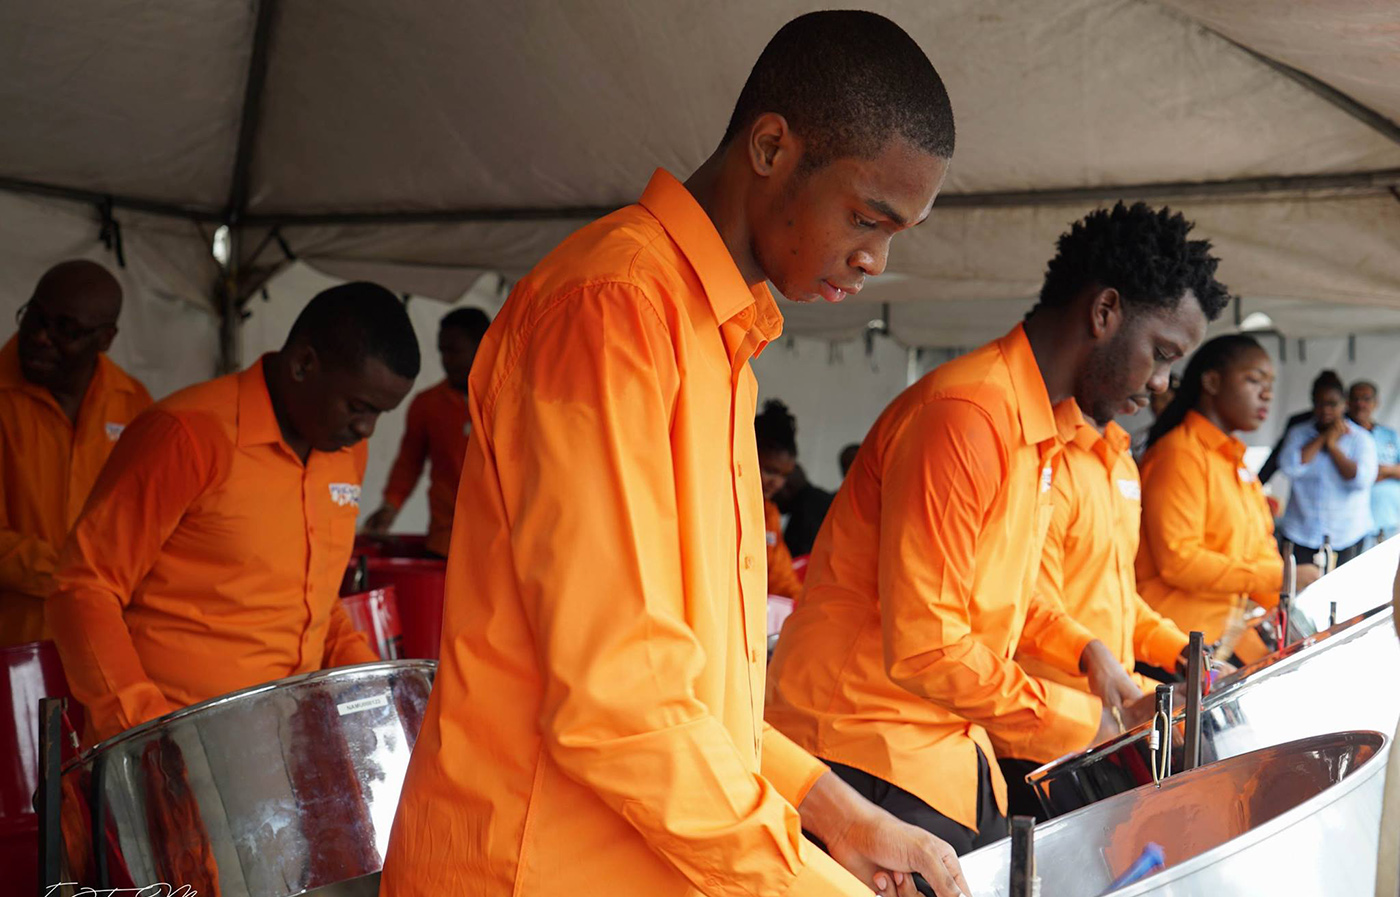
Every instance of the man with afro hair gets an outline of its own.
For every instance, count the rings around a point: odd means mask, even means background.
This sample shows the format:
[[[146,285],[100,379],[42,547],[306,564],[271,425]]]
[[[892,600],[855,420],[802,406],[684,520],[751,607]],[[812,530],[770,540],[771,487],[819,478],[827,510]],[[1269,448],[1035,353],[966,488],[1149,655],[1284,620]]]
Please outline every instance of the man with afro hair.
[[[1006,791],[988,733],[1014,750],[1029,744],[1059,754],[1078,751],[1118,731],[1114,712],[1140,695],[1127,672],[1102,643],[1034,589],[1051,503],[1053,478],[1064,446],[1086,422],[1138,410],[1167,385],[1171,365],[1191,351],[1228,300],[1207,241],[1187,239],[1192,226],[1179,214],[1138,204],[1093,212],[1060,238],[1037,305],[1009,334],[932,372],[895,399],[869,432],[814,548],[802,601],[784,627],[769,676],[768,720],[831,765],[837,774],[897,816],[936,833],[962,853],[1005,836]],[[1018,648],[1072,675],[1086,675],[1092,694],[1028,676],[1013,659]]]

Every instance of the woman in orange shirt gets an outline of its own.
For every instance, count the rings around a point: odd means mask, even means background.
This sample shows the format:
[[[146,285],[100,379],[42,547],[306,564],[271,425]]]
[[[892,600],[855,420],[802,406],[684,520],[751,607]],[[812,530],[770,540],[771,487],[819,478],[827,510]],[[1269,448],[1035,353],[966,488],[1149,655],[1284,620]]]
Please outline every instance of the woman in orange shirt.
[[[1275,374],[1271,359],[1257,341],[1245,335],[1223,335],[1204,344],[1188,363],[1176,396],[1152,427],[1142,468],[1142,538],[1135,566],[1140,594],[1152,607],[1187,631],[1202,630],[1208,642],[1218,642],[1231,624],[1241,621],[1249,599],[1265,607],[1274,607],[1283,584],[1283,563],[1273,538],[1273,521],[1257,477],[1244,465],[1245,444],[1231,434],[1256,430],[1267,418]],[[1305,564],[1297,570],[1300,588],[1317,579],[1317,567]]]
[[[768,593],[797,600],[803,588],[794,569],[791,554],[783,538],[780,512],[773,498],[783,487],[796,466],[797,454],[795,435],[796,420],[782,401],[774,399],[765,402],[762,411],[754,420],[763,495],[766,533]]]

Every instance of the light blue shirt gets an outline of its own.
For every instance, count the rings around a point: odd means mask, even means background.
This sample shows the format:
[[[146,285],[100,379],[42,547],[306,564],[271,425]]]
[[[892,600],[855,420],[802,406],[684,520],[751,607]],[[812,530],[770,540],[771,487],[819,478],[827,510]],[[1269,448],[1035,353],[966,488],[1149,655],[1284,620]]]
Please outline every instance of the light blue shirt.
[[[1372,491],[1371,506],[1375,531],[1393,535],[1400,531],[1400,480],[1387,479],[1374,483]],[[1394,429],[1375,423],[1370,433],[1375,443],[1378,465],[1392,465],[1400,463],[1400,436]]]
[[[1279,471],[1290,478],[1290,498],[1279,528],[1285,538],[1297,545],[1315,549],[1321,547],[1326,536],[1335,550],[1347,549],[1372,533],[1371,495],[1377,472],[1376,442],[1367,431],[1348,421],[1348,429],[1338,441],[1339,450],[1358,465],[1356,476],[1349,480],[1343,478],[1329,454],[1323,448],[1307,465],[1301,461],[1302,448],[1320,433],[1314,422],[1310,420],[1296,425],[1287,432],[1280,455]]]

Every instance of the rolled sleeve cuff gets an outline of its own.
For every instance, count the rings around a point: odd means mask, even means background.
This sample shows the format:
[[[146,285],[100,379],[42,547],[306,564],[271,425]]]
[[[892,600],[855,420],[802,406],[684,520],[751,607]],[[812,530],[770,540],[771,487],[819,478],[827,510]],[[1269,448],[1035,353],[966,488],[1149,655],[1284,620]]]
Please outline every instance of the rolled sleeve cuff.
[[[1040,680],[1046,691],[1045,711],[1039,726],[1018,733],[998,732],[998,748],[1004,746],[1008,757],[1042,763],[1047,763],[1069,754],[1084,750],[1098,732],[1103,706],[1099,697],[1050,681]]]
[[[1080,659],[1084,650],[1095,638],[1092,632],[1068,615],[1064,615],[1031,647],[1031,651],[1060,670],[1073,676],[1081,676]]]
[[[1189,637],[1173,624],[1165,623],[1156,627],[1149,633],[1137,650],[1137,659],[1154,666],[1170,671],[1174,669],[1178,658],[1189,643]]]
[[[1271,610],[1277,607],[1279,598],[1278,592],[1269,591],[1250,594],[1249,597],[1254,603],[1266,609]]]
[[[794,807],[799,807],[817,780],[830,770],[824,763],[800,747],[772,726],[764,724],[761,773],[778,793]]]
[[[804,839],[801,851],[803,866],[785,893],[785,897],[870,897],[872,891],[823,851]]]

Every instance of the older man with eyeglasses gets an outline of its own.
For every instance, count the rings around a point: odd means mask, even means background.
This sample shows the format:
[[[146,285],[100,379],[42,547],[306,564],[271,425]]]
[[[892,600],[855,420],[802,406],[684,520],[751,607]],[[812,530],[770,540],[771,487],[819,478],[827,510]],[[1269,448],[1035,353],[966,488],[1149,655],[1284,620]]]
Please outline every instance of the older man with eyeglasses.
[[[17,313],[18,332],[0,350],[0,647],[48,638],[43,604],[54,588],[53,576],[58,550],[82,508],[98,474],[125,426],[152,402],[146,388],[104,355],[115,337],[122,299],[121,285],[102,265],[82,259],[60,263],[42,275],[31,297]]]

